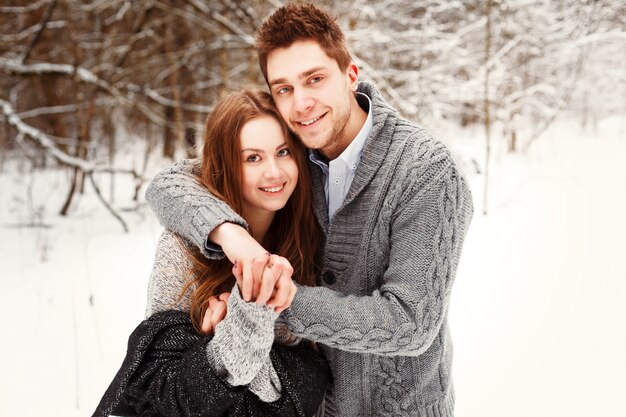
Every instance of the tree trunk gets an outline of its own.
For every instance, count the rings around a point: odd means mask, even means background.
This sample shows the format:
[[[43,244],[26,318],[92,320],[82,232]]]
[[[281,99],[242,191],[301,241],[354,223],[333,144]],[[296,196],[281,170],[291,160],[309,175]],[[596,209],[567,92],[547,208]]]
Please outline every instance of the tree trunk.
[[[173,159],[176,149],[176,136],[173,128],[171,127],[169,122],[173,120],[174,117],[172,108],[168,106],[164,109],[165,120],[169,123],[163,129],[164,140],[163,145],[163,156]]]
[[[150,121],[146,119],[145,121],[146,129],[146,149],[144,155],[140,178],[136,178],[135,187],[133,198],[133,201],[138,202],[140,190],[143,184],[143,179],[147,170],[148,163],[150,154],[151,154],[154,147],[154,140],[152,130],[153,125]]]
[[[228,61],[227,63],[228,58],[226,48],[221,48],[219,56],[220,76],[221,80],[220,81],[220,90],[219,99],[223,98],[227,93],[228,89],[227,88],[227,78]]]
[[[79,172],[78,168],[74,168],[72,181],[65,202],[62,207],[59,213],[62,216],[66,216],[68,213],[70,207],[77,187],[78,177],[78,172]]]
[[[484,189],[483,210],[484,215],[488,215],[488,196],[489,174],[490,170],[489,168],[491,148],[491,133],[489,103],[489,79],[490,71],[489,64],[491,44],[491,18],[492,0],[487,0],[485,11],[485,14],[487,18],[485,34],[485,68],[484,91],[484,120],[486,141]]]
[[[75,151],[75,156],[86,161],[88,157],[88,151],[90,140],[90,128],[95,108],[95,91],[93,91],[88,108],[85,111],[81,106],[77,112],[78,136],[78,142]],[[65,201],[59,214],[63,216],[67,215],[71,206],[75,194],[77,190],[82,194],[84,193],[84,188],[85,176],[83,171],[78,168],[74,168],[72,182]],[[79,104],[83,96],[80,91],[77,96]]]
[[[172,127],[166,130],[166,142],[164,145],[164,156],[173,158],[177,149],[181,147],[184,142],[185,136],[185,132],[183,122],[183,116],[181,104],[181,95],[179,83],[179,73],[180,69],[176,68],[171,71],[167,78],[174,101],[176,104],[173,110],[169,105],[166,109],[166,119],[173,121]],[[179,46],[174,37],[173,20],[172,22],[173,13],[170,13],[170,19],[167,19],[164,43],[168,68],[175,68],[178,64],[174,55]]]

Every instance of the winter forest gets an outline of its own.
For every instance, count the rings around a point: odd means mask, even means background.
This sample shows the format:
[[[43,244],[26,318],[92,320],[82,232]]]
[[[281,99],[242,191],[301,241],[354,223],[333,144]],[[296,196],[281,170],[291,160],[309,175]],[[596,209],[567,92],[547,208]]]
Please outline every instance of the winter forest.
[[[454,374],[458,416],[493,417],[626,415],[623,402],[626,338],[623,329],[626,268],[623,262],[626,202],[626,3],[620,0],[562,0],[384,1],[315,1],[339,19],[362,80],[372,81],[401,115],[428,128],[453,151],[472,185],[475,212],[457,275],[450,307],[451,332],[455,343]],[[147,284],[160,228],[143,197],[153,175],[182,159],[196,157],[201,149],[202,124],[215,102],[227,92],[263,83],[254,46],[255,29],[282,1],[173,0],[0,0],[0,308],[5,324],[0,365],[0,416],[51,416],[90,415],[124,358],[128,335],[143,317]]]

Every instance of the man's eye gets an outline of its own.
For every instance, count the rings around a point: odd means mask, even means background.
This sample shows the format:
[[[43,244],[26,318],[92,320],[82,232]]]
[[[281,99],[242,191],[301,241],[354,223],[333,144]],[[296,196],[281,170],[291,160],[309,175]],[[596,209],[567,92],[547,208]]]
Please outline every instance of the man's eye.
[[[284,148],[280,150],[279,150],[277,154],[280,157],[282,157],[290,155],[290,152],[289,148]]]
[[[318,77],[314,77],[310,79],[310,83],[314,83],[312,84],[319,83],[322,79],[322,77],[320,76],[316,76]]]
[[[289,88],[287,87],[282,87],[277,90],[277,94],[284,94],[288,92],[289,92]]]
[[[253,154],[255,155],[251,155],[246,158],[246,162],[256,162],[260,161],[260,156],[257,154]]]

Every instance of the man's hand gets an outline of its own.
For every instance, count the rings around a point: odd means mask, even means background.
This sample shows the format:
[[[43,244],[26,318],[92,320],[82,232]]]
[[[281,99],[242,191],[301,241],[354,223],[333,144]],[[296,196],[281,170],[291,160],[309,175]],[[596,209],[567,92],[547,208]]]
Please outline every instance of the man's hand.
[[[227,311],[227,301],[230,296],[230,292],[225,292],[217,296],[213,296],[209,298],[209,307],[206,309],[201,327],[202,332],[207,335],[215,331],[215,326],[225,318]]]

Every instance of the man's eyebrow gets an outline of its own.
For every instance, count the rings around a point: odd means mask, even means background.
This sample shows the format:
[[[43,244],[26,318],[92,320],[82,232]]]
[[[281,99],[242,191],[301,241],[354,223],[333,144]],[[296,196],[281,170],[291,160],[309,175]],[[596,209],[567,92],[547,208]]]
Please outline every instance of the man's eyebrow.
[[[327,68],[324,66],[320,66],[304,71],[299,74],[298,78],[305,78],[320,70],[324,70]],[[287,83],[287,79],[285,78],[279,78],[277,79],[271,80],[269,83],[270,87],[274,85],[283,83]]]
[[[300,74],[300,78],[304,78],[309,76],[318,71],[326,69],[327,68],[323,66],[319,66],[306,71],[305,71]]]

